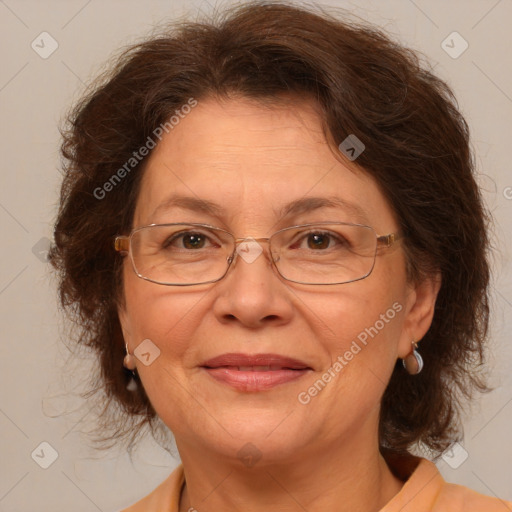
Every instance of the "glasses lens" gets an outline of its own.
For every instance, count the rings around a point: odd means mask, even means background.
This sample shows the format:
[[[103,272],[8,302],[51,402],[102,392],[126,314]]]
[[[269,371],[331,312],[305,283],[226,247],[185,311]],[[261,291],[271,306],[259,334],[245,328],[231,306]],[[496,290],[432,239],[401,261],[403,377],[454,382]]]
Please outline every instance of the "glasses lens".
[[[284,278],[297,282],[307,284],[338,284],[358,280],[367,276],[373,269],[377,245],[377,239],[374,230],[369,226],[337,223],[339,224],[319,224],[287,228],[276,233],[272,238],[272,249],[278,270]]]
[[[228,258],[233,251],[234,243],[234,238],[228,233],[218,229],[190,224],[148,226],[138,229],[132,234],[131,243],[132,262],[136,272],[139,276],[161,284],[173,284],[180,285],[205,283],[220,279],[225,273],[228,267]]]

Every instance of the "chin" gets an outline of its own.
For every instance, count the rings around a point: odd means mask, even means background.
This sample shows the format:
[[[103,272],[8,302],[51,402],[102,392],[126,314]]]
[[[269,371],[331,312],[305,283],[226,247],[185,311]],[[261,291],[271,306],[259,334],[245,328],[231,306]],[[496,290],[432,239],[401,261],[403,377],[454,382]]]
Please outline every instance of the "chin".
[[[260,464],[278,464],[292,459],[302,452],[304,447],[312,442],[311,423],[305,417],[303,424],[297,423],[295,415],[283,410],[252,410],[239,411],[233,416],[222,414],[225,424],[230,426],[225,430],[216,423],[216,431],[215,440],[212,446],[212,438],[204,439],[204,443],[208,445],[221,456],[232,458],[234,463],[239,463],[250,467],[246,460],[258,460]],[[211,433],[212,429],[203,429],[202,436],[206,432]]]

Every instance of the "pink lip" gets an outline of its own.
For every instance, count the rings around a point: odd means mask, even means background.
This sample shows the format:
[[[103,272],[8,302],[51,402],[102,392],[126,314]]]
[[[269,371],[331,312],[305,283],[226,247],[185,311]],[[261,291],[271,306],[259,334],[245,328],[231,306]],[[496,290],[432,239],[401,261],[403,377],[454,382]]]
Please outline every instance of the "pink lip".
[[[296,380],[312,370],[307,364],[298,360],[274,354],[257,354],[253,355],[236,353],[230,353],[218,356],[207,361],[201,365],[208,373],[212,377],[218,381],[222,382],[242,391],[260,391],[269,389],[275,386]]]

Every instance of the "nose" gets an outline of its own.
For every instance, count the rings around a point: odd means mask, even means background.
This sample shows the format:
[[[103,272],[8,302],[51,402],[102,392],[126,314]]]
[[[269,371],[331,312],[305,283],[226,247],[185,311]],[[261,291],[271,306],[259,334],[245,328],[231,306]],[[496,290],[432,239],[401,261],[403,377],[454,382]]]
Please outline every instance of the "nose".
[[[277,326],[289,322],[293,314],[293,307],[288,286],[273,267],[268,248],[268,244],[264,243],[265,239],[247,239],[239,242],[233,257],[234,259],[225,277],[217,283],[216,290],[217,295],[213,308],[214,313],[221,323],[238,323],[249,328],[257,328],[269,325]]]

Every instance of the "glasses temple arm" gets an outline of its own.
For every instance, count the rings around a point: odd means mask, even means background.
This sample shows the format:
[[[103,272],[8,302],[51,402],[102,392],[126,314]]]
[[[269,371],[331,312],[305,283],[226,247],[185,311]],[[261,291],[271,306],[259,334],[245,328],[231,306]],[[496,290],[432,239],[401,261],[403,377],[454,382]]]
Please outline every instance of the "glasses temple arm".
[[[115,239],[114,243],[114,247],[116,251],[121,252],[128,252],[129,248],[129,237],[127,236],[117,236]]]
[[[396,233],[389,233],[391,234],[378,236],[377,239],[378,244],[381,244],[387,247],[391,247],[396,241],[404,237],[403,236],[403,235]]]

